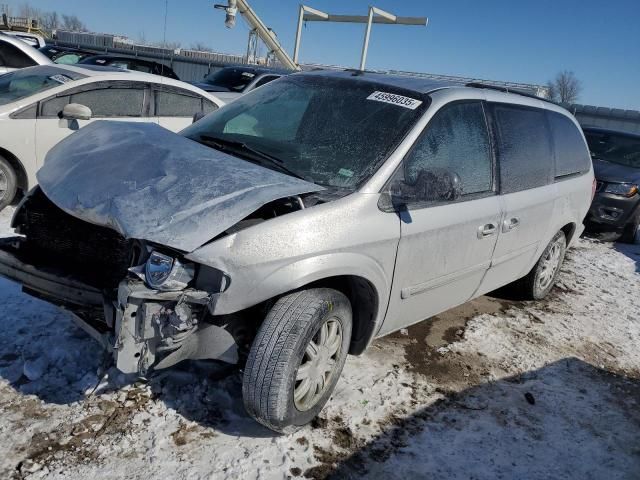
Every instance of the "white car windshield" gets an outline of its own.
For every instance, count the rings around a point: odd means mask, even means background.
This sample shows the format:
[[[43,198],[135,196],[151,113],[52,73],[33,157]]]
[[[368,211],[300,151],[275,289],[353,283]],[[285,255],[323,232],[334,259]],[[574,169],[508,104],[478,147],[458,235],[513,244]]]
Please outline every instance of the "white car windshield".
[[[285,172],[320,185],[353,190],[371,176],[397,146],[427,107],[429,98],[420,93],[367,81],[317,75],[291,75],[272,82],[231,103],[184,130],[181,134],[201,143]]]
[[[48,66],[39,66],[14,71],[0,76],[0,105],[5,105],[64,84],[82,78],[86,77],[82,74]]]

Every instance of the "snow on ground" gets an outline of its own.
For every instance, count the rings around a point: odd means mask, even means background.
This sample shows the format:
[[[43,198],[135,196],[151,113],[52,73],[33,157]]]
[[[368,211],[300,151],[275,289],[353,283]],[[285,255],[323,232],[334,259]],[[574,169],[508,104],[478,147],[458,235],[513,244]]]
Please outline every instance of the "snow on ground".
[[[558,288],[543,302],[519,302],[486,296],[379,341],[363,356],[349,358],[341,381],[327,407],[313,424],[290,436],[278,436],[254,423],[242,410],[241,371],[204,362],[177,368],[144,382],[132,383],[112,369],[108,358],[95,342],[73,325],[66,313],[20,292],[19,286],[0,279],[0,478],[84,479],[89,478],[229,479],[340,478],[448,478],[455,479],[640,478],[640,246],[620,246],[581,239],[567,257]],[[0,211],[0,236],[8,233],[9,213]]]
[[[11,218],[13,214],[14,208],[8,207],[0,211],[0,238],[11,235],[13,231],[9,226],[10,224]]]

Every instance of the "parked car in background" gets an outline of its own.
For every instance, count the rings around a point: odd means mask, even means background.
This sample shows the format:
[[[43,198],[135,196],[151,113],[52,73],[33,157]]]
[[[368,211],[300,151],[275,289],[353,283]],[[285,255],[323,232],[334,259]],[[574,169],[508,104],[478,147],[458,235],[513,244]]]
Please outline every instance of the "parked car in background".
[[[46,43],[44,38],[40,35],[34,33],[17,31],[7,30],[2,30],[0,33],[17,38],[23,41],[29,45],[37,49],[44,47]]]
[[[214,93],[221,99],[226,102],[230,102],[251,91],[257,88],[292,72],[287,70],[278,70],[266,67],[252,66],[234,66],[230,67],[225,67],[210,74],[201,81],[197,82],[189,82],[206,91]]]
[[[0,75],[14,70],[37,65],[43,65],[52,64],[51,60],[36,49],[23,41],[13,36],[6,35],[5,33],[0,32]]]
[[[19,193],[25,193],[36,184],[35,173],[43,164],[47,152],[56,144],[69,135],[97,119],[124,120],[131,122],[152,122],[173,131],[178,131],[191,124],[195,114],[211,112],[223,104],[216,97],[186,83],[153,75],[112,68],[87,65],[69,66],[51,65],[23,69],[0,76],[0,209],[12,203]]]
[[[361,354],[373,339],[405,327],[510,283],[524,298],[541,299],[552,289],[568,247],[580,234],[592,197],[594,178],[586,142],[575,119],[563,108],[536,98],[480,87],[401,76],[346,72],[311,72],[287,76],[241,97],[176,135],[153,125],[104,122],[86,127],[53,148],[38,175],[39,184],[18,207],[12,225],[21,236],[0,241],[0,274],[23,284],[26,291],[68,308],[83,327],[110,349],[121,372],[144,374],[190,359],[213,359],[243,364],[243,403],[251,416],[274,431],[289,432],[313,420],[331,396],[348,354]]]
[[[83,65],[89,65],[106,66],[140,72],[158,75],[178,80],[179,78],[171,68],[161,63],[144,60],[132,57],[108,55],[96,55],[81,59],[79,63]]]
[[[628,243],[640,243],[640,135],[601,128],[583,127],[590,150],[597,182],[595,196],[587,218],[587,227],[594,232],[611,232],[615,238]]]
[[[51,59],[54,63],[63,64],[75,64],[86,58],[97,55],[96,53],[90,51],[66,47],[62,47],[55,45],[48,45],[39,49],[42,53]]]

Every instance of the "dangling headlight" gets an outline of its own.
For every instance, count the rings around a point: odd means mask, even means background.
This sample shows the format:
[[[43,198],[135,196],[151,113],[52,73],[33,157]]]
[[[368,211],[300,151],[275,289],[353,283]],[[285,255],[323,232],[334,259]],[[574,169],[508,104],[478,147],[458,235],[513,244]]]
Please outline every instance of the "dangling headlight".
[[[187,287],[188,283],[194,278],[194,268],[193,264],[182,264],[179,260],[155,251],[151,254],[145,265],[145,279],[149,287],[156,290],[173,291],[181,290]]]

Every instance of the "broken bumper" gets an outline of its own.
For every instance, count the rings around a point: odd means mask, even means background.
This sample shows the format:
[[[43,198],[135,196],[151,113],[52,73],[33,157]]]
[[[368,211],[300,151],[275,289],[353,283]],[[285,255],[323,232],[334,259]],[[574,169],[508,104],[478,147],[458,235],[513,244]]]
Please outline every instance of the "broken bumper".
[[[156,369],[165,368],[187,359],[216,359],[231,363],[238,363],[237,345],[229,332],[222,327],[200,321],[214,304],[216,295],[202,291],[189,289],[177,292],[160,292],[147,288],[144,283],[136,279],[125,279],[120,283],[116,299],[110,299],[101,291],[77,280],[30,264],[20,258],[19,248],[24,239],[20,236],[0,240],[0,275],[21,284],[24,292],[59,306],[70,312],[74,321],[86,332],[112,353],[117,367],[122,372],[144,375],[152,368]]]

